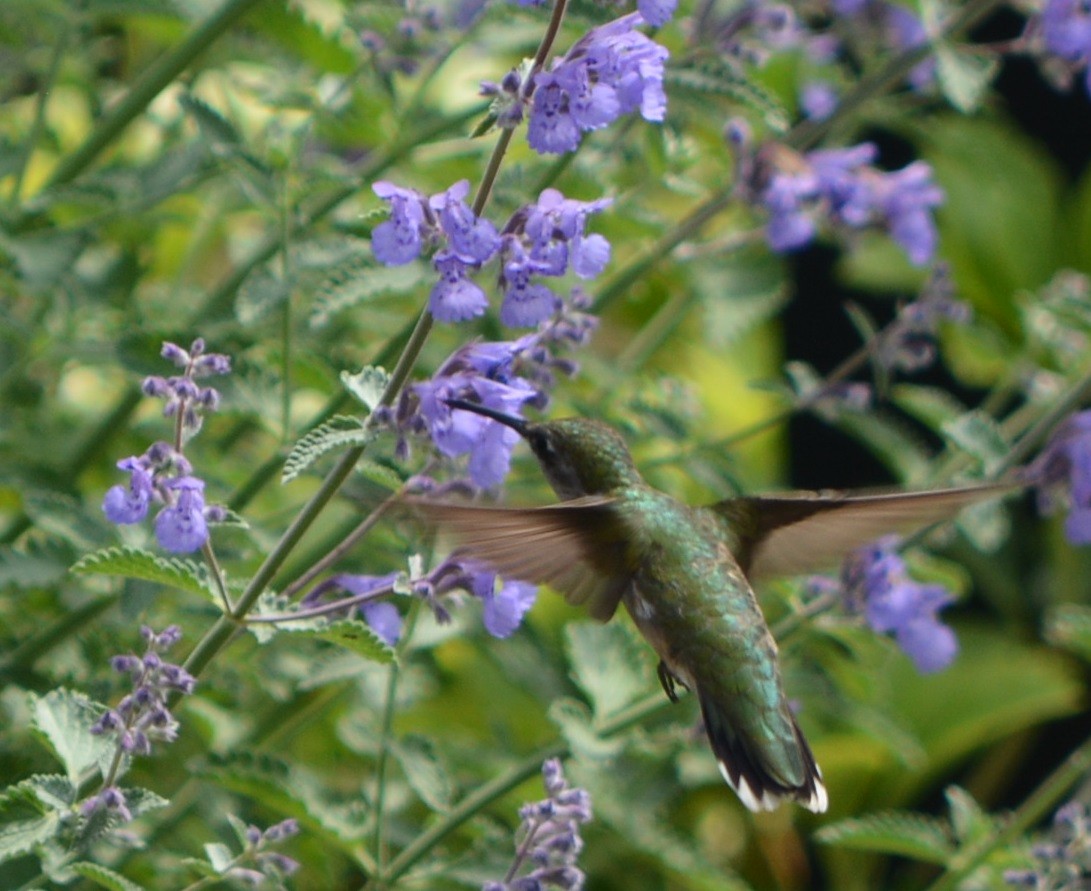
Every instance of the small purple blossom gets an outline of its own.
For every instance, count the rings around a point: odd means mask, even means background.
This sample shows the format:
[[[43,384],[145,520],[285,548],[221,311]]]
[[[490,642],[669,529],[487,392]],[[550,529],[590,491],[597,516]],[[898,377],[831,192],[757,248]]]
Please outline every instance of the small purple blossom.
[[[876,347],[876,359],[887,369],[911,372],[926,368],[934,362],[937,350],[935,336],[941,320],[959,324],[969,320],[971,311],[968,305],[954,297],[949,275],[942,263],[935,271],[918,299],[900,308],[894,320],[879,338]]]
[[[414,190],[402,188],[384,180],[373,183],[372,188],[376,195],[390,203],[390,218],[377,226],[372,233],[372,250],[379,261],[388,266],[403,265],[417,258],[421,253],[424,242],[423,234],[426,221],[427,205],[422,195]]]
[[[1046,839],[1032,846],[1033,867],[1028,869],[1008,869],[1003,876],[1005,884],[1044,891],[1056,891],[1085,888],[1091,877],[1091,812],[1084,802],[1073,800],[1063,805],[1055,812],[1050,833]]]
[[[133,815],[128,807],[128,803],[124,792],[116,786],[108,786],[96,794],[91,796],[82,803],[80,810],[82,816],[89,817],[101,811],[116,814],[124,822],[132,822]]]
[[[943,191],[933,183],[931,166],[919,160],[898,171],[885,172],[871,165],[878,151],[875,146],[867,142],[850,148],[819,150],[801,156],[773,144],[758,155],[762,162],[753,166],[750,178],[759,177],[760,183],[753,193],[770,214],[766,235],[771,248],[782,253],[808,245],[818,232],[818,222],[825,217],[836,227],[851,230],[879,227],[885,229],[906,253],[913,265],[925,265],[933,256],[937,246],[937,235],[931,211],[943,202]]]
[[[439,277],[430,294],[429,303],[429,310],[436,319],[443,322],[459,322],[483,315],[488,306],[488,298],[482,288],[468,278],[468,272],[472,267],[454,253],[449,251],[439,251],[432,262]]]
[[[830,84],[823,81],[809,81],[802,86],[800,93],[800,107],[805,117],[815,121],[824,121],[832,116],[838,105],[838,96],[836,91]]]
[[[110,664],[118,673],[128,675],[132,684],[132,692],[123,697],[115,708],[107,710],[91,728],[92,735],[113,735],[122,751],[134,754],[151,754],[153,741],[172,742],[177,736],[178,725],[167,706],[168,698],[175,693],[191,694],[197,681],[183,667],[163,661],[162,654],[179,641],[182,631],[175,625],[158,633],[143,625],[140,632],[147,646],[143,656],[125,654],[113,657]]]
[[[661,27],[670,21],[677,7],[677,0],[637,0],[637,10],[646,22],[653,27]]]
[[[1069,541],[1076,545],[1091,544],[1091,410],[1085,410],[1071,416],[1059,427],[1038,457],[1027,470],[1027,479],[1036,486],[1039,509],[1044,513],[1051,513],[1066,499],[1070,510],[1065,523],[1065,534]],[[1057,492],[1066,492],[1067,498],[1059,498]]]
[[[534,604],[537,596],[537,586],[516,580],[505,580],[498,591],[496,589],[496,573],[480,572],[475,574],[472,583],[472,593],[483,601],[483,620],[486,630],[494,637],[503,639],[510,636],[517,630],[524,616]]]
[[[525,805],[520,810],[521,824],[516,837],[516,857],[503,882],[486,882],[481,891],[526,891],[549,888],[577,891],[583,888],[585,876],[575,863],[584,846],[578,827],[592,819],[590,796],[585,789],[569,787],[559,759],[550,759],[542,765],[543,780],[548,797],[541,801]]]
[[[139,458],[135,456],[120,460],[116,465],[120,469],[131,473],[129,486],[117,485],[108,490],[103,500],[103,511],[110,522],[117,524],[132,524],[142,521],[147,514],[153,491],[152,476]]]
[[[888,536],[853,554],[846,562],[842,577],[842,585],[849,607],[862,613],[869,626],[878,633],[893,633],[898,644],[912,660],[920,674],[937,672],[949,666],[957,653],[958,645],[954,632],[937,618],[938,611],[954,601],[948,591],[939,585],[923,585],[911,579],[904,561],[895,549],[896,539]]]
[[[161,352],[161,356],[184,370],[182,375],[168,377],[148,376],[142,383],[142,390],[146,395],[163,399],[165,403],[163,411],[165,417],[176,417],[180,418],[182,434],[190,437],[201,428],[203,411],[213,411],[218,407],[220,399],[219,392],[215,388],[199,386],[195,381],[206,376],[228,374],[231,370],[230,356],[223,354],[205,352],[206,345],[202,338],[196,338],[188,350],[169,342],[164,343]]]
[[[591,30],[561,59],[554,61],[550,70],[536,74],[528,127],[528,141],[535,150],[544,154],[558,154],[576,150],[584,132],[605,127],[621,115],[638,110],[647,121],[662,121],[665,115],[666,97],[663,88],[664,64],[669,54],[667,50],[634,29],[644,21],[641,13],[633,13]],[[647,3],[649,15],[657,19],[668,13],[669,0]]]
[[[174,501],[160,511],[155,520],[155,537],[164,550],[174,553],[189,553],[199,550],[208,539],[208,533],[203,492],[205,482],[193,476],[184,476],[166,482],[166,488],[176,493]]]

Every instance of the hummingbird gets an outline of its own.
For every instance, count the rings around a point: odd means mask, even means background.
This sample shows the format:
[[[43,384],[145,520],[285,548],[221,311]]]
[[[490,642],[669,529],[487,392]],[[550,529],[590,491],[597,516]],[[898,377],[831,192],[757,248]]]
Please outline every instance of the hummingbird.
[[[723,777],[750,811],[771,810],[791,799],[817,814],[828,809],[828,795],[821,772],[785,696],[775,643],[751,586],[754,579],[814,571],[886,533],[911,531],[945,519],[970,503],[1009,487],[989,484],[927,491],[883,493],[824,491],[730,498],[707,506],[690,506],[647,484],[641,476],[621,435],[607,424],[580,416],[535,423],[466,400],[446,399],[451,409],[473,412],[514,429],[529,445],[561,503],[537,508],[487,507],[408,498],[411,508],[428,523],[452,534],[464,555],[492,567],[506,577],[550,586],[572,604],[584,606],[595,620],[609,621],[622,603],[639,631],[659,656],[658,677],[668,698],[678,701],[677,685],[697,696],[707,736]]]

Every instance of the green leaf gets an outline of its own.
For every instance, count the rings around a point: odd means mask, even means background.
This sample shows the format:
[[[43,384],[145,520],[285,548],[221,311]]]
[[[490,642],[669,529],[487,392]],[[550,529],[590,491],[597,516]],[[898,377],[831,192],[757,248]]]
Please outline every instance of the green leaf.
[[[367,366],[354,375],[342,370],[340,377],[342,383],[348,391],[371,412],[380,404],[381,397],[389,385],[390,376],[382,367]]]
[[[29,778],[0,792],[0,863],[7,861],[28,853],[58,835],[64,826],[65,809],[59,809],[47,802],[56,799],[58,794],[70,802],[75,799],[75,789],[66,778],[56,775],[42,775]]]
[[[391,753],[400,765],[409,784],[425,804],[433,810],[441,813],[449,810],[453,799],[453,787],[448,773],[431,739],[417,734],[410,734],[395,742],[391,747]]]
[[[64,766],[68,779],[77,786],[83,773],[102,763],[104,759],[111,757],[114,750],[114,742],[107,737],[90,734],[90,729],[105,709],[82,694],[58,688],[41,697],[31,693],[32,726],[45,740]]]
[[[47,587],[57,584],[67,574],[71,560],[64,550],[51,543],[32,540],[24,547],[16,548],[10,545],[0,546],[0,588],[14,588],[22,590]]]
[[[963,846],[990,834],[995,828],[996,822],[973,798],[967,791],[957,786],[951,785],[945,791],[950,813],[951,824],[956,840]]]
[[[73,573],[113,575],[155,583],[208,597],[214,593],[208,583],[205,568],[193,561],[170,557],[164,557],[139,548],[129,547],[111,547],[85,556],[71,567]]]
[[[375,266],[373,261],[367,254],[357,253],[344,259],[315,290],[315,297],[309,321],[311,328],[319,329],[331,324],[337,315],[365,302],[390,294],[404,294],[418,289],[427,277],[427,269],[420,264],[409,264],[397,267]]]
[[[395,650],[390,646],[367,624],[357,620],[343,619],[326,625],[301,627],[290,624],[280,626],[278,630],[282,633],[299,635],[332,643],[349,650],[368,660],[384,664],[389,664],[395,662]]]
[[[356,472],[363,478],[384,488],[393,491],[400,489],[403,484],[403,480],[396,470],[365,458],[360,458],[355,467]]]
[[[993,418],[981,411],[975,410],[958,417],[942,425],[941,432],[946,439],[964,452],[978,460],[987,475],[994,473],[1000,466],[1010,452],[1010,444]]]
[[[1061,604],[1050,609],[1046,614],[1044,632],[1047,641],[1074,653],[1087,662],[1091,662],[1091,607],[1079,604]]]
[[[746,76],[740,67],[718,58],[710,60],[706,58],[698,67],[670,67],[665,74],[665,83],[672,88],[672,94],[692,93],[691,101],[705,102],[708,96],[722,96],[736,101],[759,115],[766,127],[778,134],[786,131],[790,123],[790,116],[784,105],[773,92]]]
[[[573,670],[574,679],[591,701],[595,718],[600,721],[621,710],[648,692],[645,655],[647,649],[623,623],[576,622],[565,626],[566,648]]]
[[[121,790],[125,795],[127,807],[133,815],[134,819],[153,810],[160,809],[169,805],[169,800],[148,789],[140,787],[122,787]]]
[[[136,883],[118,873],[99,864],[85,861],[72,864],[70,868],[75,873],[100,887],[113,891],[144,891],[144,886]]]
[[[999,56],[966,50],[944,41],[934,46],[937,62],[937,77],[941,90],[954,107],[964,113],[971,113],[978,109],[999,69]]]
[[[234,309],[236,317],[241,324],[249,326],[255,324],[286,303],[291,292],[291,285],[266,264],[258,267],[245,278],[236,295]]]
[[[815,835],[820,842],[852,849],[884,853],[908,857],[930,863],[943,864],[955,852],[944,823],[933,818],[904,812],[886,812],[845,820],[822,828]]]
[[[235,856],[227,845],[220,843],[208,843],[204,845],[205,855],[214,872],[221,875],[234,865]]]
[[[967,412],[967,408],[952,394],[940,388],[922,385],[901,383],[891,387],[890,396],[895,405],[908,414],[938,433],[945,424],[952,423]]]
[[[294,479],[320,457],[329,452],[363,446],[375,439],[375,432],[366,428],[360,419],[352,416],[337,415],[312,430],[294,444],[285,462],[280,481],[286,483]]]
[[[549,708],[549,717],[558,727],[574,754],[595,760],[609,759],[615,757],[624,747],[624,741],[618,737],[607,739],[599,735],[595,728],[589,711],[583,703],[569,698],[562,698],[554,701]]]

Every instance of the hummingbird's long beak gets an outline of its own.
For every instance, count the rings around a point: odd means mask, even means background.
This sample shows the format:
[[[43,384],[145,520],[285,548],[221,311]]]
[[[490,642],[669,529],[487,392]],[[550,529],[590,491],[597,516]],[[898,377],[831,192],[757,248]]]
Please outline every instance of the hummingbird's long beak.
[[[457,398],[450,398],[443,401],[453,409],[458,409],[468,411],[487,417],[513,429],[522,436],[526,435],[527,422],[523,419],[487,407],[482,405]]]

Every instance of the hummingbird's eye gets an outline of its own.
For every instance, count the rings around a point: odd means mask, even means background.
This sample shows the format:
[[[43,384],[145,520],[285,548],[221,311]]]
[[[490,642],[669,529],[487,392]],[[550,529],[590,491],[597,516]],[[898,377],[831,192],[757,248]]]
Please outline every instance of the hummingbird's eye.
[[[553,456],[554,452],[550,439],[546,432],[541,430],[533,430],[528,435],[528,440],[532,449],[539,458],[547,458]]]

